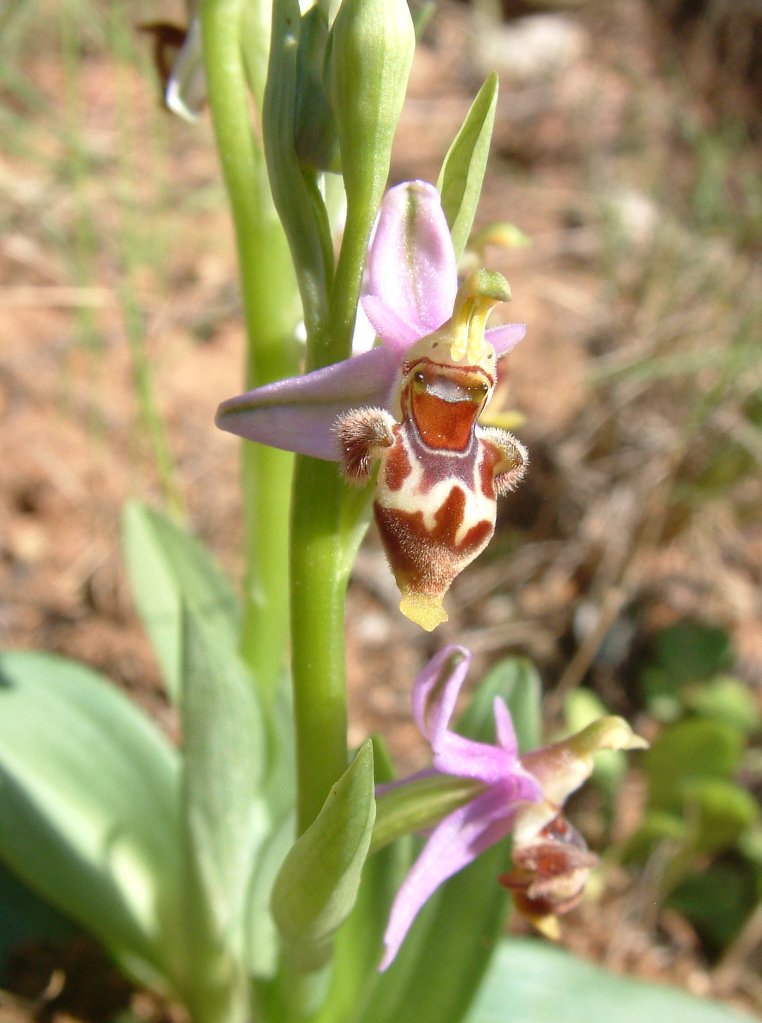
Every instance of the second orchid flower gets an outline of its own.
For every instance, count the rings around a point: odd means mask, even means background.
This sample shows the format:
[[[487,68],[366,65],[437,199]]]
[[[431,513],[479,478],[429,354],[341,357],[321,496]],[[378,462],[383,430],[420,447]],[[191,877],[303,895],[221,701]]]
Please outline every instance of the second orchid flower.
[[[502,699],[494,699],[495,744],[469,740],[450,729],[450,721],[471,661],[470,651],[457,645],[443,648],[420,673],[413,684],[412,700],[414,720],[432,750],[432,770],[376,789],[379,801],[407,787],[415,789],[424,777],[437,776],[467,783],[468,789],[459,806],[441,818],[400,887],[393,904],[384,939],[386,949],[380,969],[390,966],[420,909],[445,881],[461,870],[496,843],[511,835],[512,870],[496,880],[511,890],[516,908],[541,930],[553,934],[557,915],[572,909],[582,897],[587,877],[597,859],[562,813],[566,800],[592,773],[594,753],[602,749],[633,750],[647,745],[621,717],[603,717],[569,738],[520,756],[511,715]]]

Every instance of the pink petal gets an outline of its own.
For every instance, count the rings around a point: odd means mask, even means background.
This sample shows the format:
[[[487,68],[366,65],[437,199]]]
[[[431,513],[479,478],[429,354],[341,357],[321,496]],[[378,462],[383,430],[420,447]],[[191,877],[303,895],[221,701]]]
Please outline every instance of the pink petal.
[[[412,707],[414,719],[421,734],[434,746],[438,738],[446,729],[452,715],[460,689],[466,677],[472,657],[468,649],[455,645],[448,645],[438,652],[416,677],[412,691]]]
[[[420,855],[403,882],[395,898],[384,938],[386,950],[379,969],[384,971],[394,959],[412,923],[427,900],[446,880],[465,867],[484,851],[509,833],[513,816],[512,807],[506,804],[503,791],[489,790],[469,803],[450,814],[434,829]]]
[[[389,190],[384,197],[369,253],[367,294],[373,296],[395,313],[399,319],[416,329],[419,338],[435,330],[451,317],[457,290],[457,266],[449,230],[438,192],[433,185],[421,181],[405,182]],[[382,341],[387,342],[386,334],[379,333]]]
[[[398,360],[392,351],[381,347],[308,374],[276,382],[224,401],[219,407],[216,419],[217,427],[242,437],[275,447],[328,460],[338,461],[340,457],[333,429],[337,416],[348,409],[360,406],[385,406],[396,375]]]
[[[402,356],[407,348],[414,343],[422,336],[416,328],[402,319],[380,299],[370,294],[362,298],[361,306],[367,320],[371,323],[376,335],[381,339],[384,346]]]
[[[526,336],[527,324],[513,323],[498,326],[488,329],[485,333],[485,337],[494,346],[498,359],[507,354]]]
[[[458,777],[471,778],[490,784],[511,780],[514,772],[525,773],[519,764],[517,757],[512,756],[499,746],[471,740],[445,729],[432,744],[433,756],[433,764],[437,771]]]
[[[505,752],[513,758],[518,759],[519,753],[518,743],[510,712],[501,698],[495,697],[493,708],[496,725],[497,738],[500,745]]]

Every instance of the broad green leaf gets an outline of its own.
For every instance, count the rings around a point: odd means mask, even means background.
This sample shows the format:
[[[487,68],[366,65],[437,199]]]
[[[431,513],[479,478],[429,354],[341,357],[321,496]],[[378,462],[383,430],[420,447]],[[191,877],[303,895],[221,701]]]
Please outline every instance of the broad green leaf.
[[[487,162],[495,116],[498,91],[498,76],[493,72],[487,79],[477,95],[459,131],[446,154],[437,182],[457,259],[462,255],[469,237],[480,195]]]
[[[739,764],[745,742],[742,734],[724,722],[701,718],[689,718],[666,727],[658,739],[644,755],[644,765],[649,784],[650,805],[656,809],[681,810],[684,804],[684,790],[686,782],[698,778],[722,778],[729,779]]]
[[[467,1023],[546,1023],[558,1020],[564,1023],[641,1023],[645,1020],[670,1020],[682,1023],[750,1023],[752,1018],[717,1002],[691,996],[666,985],[651,984],[613,974],[538,939],[516,939],[502,941],[471,1012],[467,1017]]]
[[[123,517],[123,546],[135,602],[152,644],[170,696],[175,702],[179,701],[182,686],[181,645],[182,624],[181,605],[189,607],[218,637],[218,643],[232,650],[237,649],[239,608],[233,590],[199,542],[162,514],[138,502],[126,505]]]
[[[266,734],[251,676],[234,650],[220,636],[219,630],[189,607],[182,609],[182,656],[183,686],[181,702],[184,746],[183,752],[182,803],[185,844],[186,932],[181,954],[184,965],[183,996],[191,1017],[241,1023],[251,1018],[248,940],[250,936],[249,902],[252,881],[259,855],[271,832],[270,814],[262,790],[267,760]]]
[[[746,829],[759,820],[760,812],[758,803],[751,793],[737,784],[718,778],[700,778],[686,783],[684,794],[686,810],[685,815],[691,831],[693,843],[697,851],[708,853],[717,853],[734,845]]]
[[[672,677],[678,684],[709,678],[717,672],[730,667],[732,660],[732,650],[729,636],[725,630],[691,622],[680,622],[660,632],[656,637],[654,644],[655,659]]]
[[[101,940],[134,975],[160,985],[160,974],[167,974],[164,952],[177,937],[179,923],[178,886],[178,757],[170,745],[139,709],[95,671],[66,659],[37,652],[17,652],[0,655],[0,857],[23,881]]]
[[[69,938],[80,933],[79,929],[48,902],[43,899],[0,861],[0,986],[6,985],[8,980],[6,968],[8,956],[21,943],[37,939],[52,940]]]
[[[685,686],[681,694],[685,706],[699,715],[723,721],[746,735],[753,735],[759,730],[760,720],[758,704],[755,696],[750,687],[738,679],[727,675],[720,675],[705,682]]]
[[[258,978],[272,977],[276,969],[279,952],[279,942],[270,904],[273,886],[279,869],[293,842],[296,831],[295,813],[296,795],[294,769],[293,714],[290,687],[281,685],[274,701],[267,706],[267,774],[262,787],[262,795],[268,810],[270,823],[268,836],[256,856],[255,871],[249,898],[248,923],[249,971]]]
[[[520,749],[522,754],[541,745],[542,715],[541,711],[542,689],[540,677],[534,665],[526,658],[510,657],[499,661],[480,683],[474,696],[460,722],[458,730],[467,735],[472,731],[480,734],[492,717],[492,707],[495,698],[500,698],[509,706]]]
[[[296,969],[302,971],[319,969],[329,961],[335,932],[348,916],[356,900],[363,866],[368,851],[375,814],[373,759],[372,745],[368,739],[359,750],[353,762],[331,791],[317,819],[299,838],[286,857],[275,884],[272,902],[273,912],[288,959]]]
[[[738,857],[715,863],[707,869],[686,878],[668,897],[666,905],[687,917],[698,933],[713,960],[721,954],[734,939],[750,916],[758,900],[752,866]]]
[[[269,813],[261,792],[267,761],[266,734],[251,677],[237,654],[218,639],[220,633],[189,608],[183,611],[183,678],[182,715],[184,746],[183,803],[189,848],[217,933],[224,934],[241,927],[256,852],[270,829]]]
[[[466,869],[450,879],[428,903],[414,923],[395,961],[379,979],[368,1005],[358,1018],[363,1023],[418,1023],[422,1020],[435,1020],[439,1023],[456,1023],[462,1019],[477,989],[504,925],[509,903],[508,893],[498,885],[497,878],[509,865],[508,842],[502,842],[491,848]],[[529,662],[515,657],[501,662],[479,686],[456,729],[463,735],[486,742],[495,742],[493,703],[496,697],[505,700],[516,717],[515,721],[521,749],[536,745],[539,726],[539,678]]]
[[[688,841],[688,825],[681,815],[660,811],[648,810],[635,834],[626,841],[621,853],[624,863],[633,860],[644,860],[653,853],[654,849],[662,843],[669,843],[672,849],[683,849]]]

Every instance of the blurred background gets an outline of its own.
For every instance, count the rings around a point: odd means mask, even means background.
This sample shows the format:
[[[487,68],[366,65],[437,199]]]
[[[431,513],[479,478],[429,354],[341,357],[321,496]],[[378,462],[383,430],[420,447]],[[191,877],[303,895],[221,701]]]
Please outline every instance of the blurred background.
[[[762,1005],[762,861],[760,712],[762,697],[762,5],[756,0],[553,0],[457,3],[438,2],[419,47],[395,154],[393,178],[435,178],[444,153],[487,72],[499,71],[501,90],[490,168],[468,258],[506,273],[515,298],[499,315],[529,324],[527,339],[512,354],[496,405],[512,416],[533,460],[521,490],[501,503],[497,536],[485,555],[458,579],[447,601],[451,622],[427,637],[397,614],[397,591],[372,530],[358,562],[347,614],[354,740],[383,729],[403,771],[424,763],[408,714],[411,677],[444,641],[462,641],[477,653],[474,680],[502,656],[531,658],[544,681],[549,738],[605,712],[624,714],[653,744],[644,757],[604,760],[570,815],[604,861],[588,899],[563,922],[563,943],[617,970],[666,979],[758,1011]],[[211,424],[218,401],[242,390],[243,338],[234,244],[208,118],[185,124],[161,108],[161,76],[181,34],[150,26],[184,26],[184,5],[156,0],[4,0],[0,16],[0,643],[58,651],[100,667],[175,733],[155,665],[133,611],[119,550],[119,508],[131,495],[149,499],[184,518],[235,578],[241,570],[237,443]],[[19,959],[15,990],[40,994],[62,950]]]

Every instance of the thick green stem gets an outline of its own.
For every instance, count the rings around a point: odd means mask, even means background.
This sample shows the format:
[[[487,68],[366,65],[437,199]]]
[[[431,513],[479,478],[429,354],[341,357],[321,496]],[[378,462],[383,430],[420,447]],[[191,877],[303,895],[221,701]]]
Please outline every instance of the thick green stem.
[[[347,721],[344,634],[344,607],[347,576],[343,538],[340,529],[343,484],[334,464],[300,456],[296,464],[292,513],[291,578],[292,621],[292,650],[297,742],[298,798],[298,828],[300,834],[313,822],[332,786],[347,767]]]
[[[243,0],[206,0],[201,9],[208,90],[215,132],[235,225],[247,337],[246,384],[250,388],[294,374],[298,361],[292,330],[299,314],[297,292],[286,238],[272,203],[263,153],[254,135],[241,36],[242,19],[246,6]],[[246,444],[243,448],[243,483],[245,515],[245,580],[242,651],[264,693],[273,693],[282,664],[288,630],[287,559],[291,455],[259,445]]]

